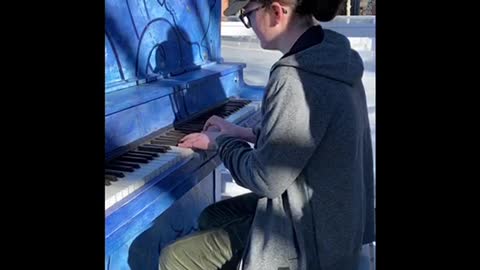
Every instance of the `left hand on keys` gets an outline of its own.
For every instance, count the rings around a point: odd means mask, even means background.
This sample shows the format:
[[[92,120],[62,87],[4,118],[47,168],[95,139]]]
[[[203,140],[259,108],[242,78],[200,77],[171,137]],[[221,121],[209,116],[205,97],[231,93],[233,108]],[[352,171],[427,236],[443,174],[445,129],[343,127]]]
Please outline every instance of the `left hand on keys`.
[[[200,133],[194,133],[187,135],[181,139],[178,145],[180,147],[187,148],[191,148],[203,150],[215,150],[217,146],[215,140],[221,133],[217,131],[204,131]]]

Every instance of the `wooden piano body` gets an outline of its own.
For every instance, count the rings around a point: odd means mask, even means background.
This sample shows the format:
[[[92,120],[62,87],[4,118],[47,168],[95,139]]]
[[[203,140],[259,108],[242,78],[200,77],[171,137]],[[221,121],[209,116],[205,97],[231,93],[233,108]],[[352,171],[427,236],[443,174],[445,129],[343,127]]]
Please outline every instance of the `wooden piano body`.
[[[259,110],[264,88],[246,85],[243,80],[244,63],[223,63],[220,48],[220,0],[128,0],[124,1],[106,0],[105,5],[105,221],[105,269],[158,269],[158,258],[161,248],[172,241],[197,229],[196,219],[204,208],[219,199],[220,184],[216,169],[221,162],[215,152],[195,151],[175,148],[175,141],[184,134],[194,132],[209,115],[220,114],[229,121],[246,126],[253,126],[259,121]]]

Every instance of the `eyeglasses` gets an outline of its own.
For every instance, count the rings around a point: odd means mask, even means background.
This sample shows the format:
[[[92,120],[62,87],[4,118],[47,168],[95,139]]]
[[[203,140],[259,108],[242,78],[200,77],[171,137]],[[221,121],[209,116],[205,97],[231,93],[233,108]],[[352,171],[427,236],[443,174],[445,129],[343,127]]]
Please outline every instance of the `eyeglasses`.
[[[251,28],[251,24],[250,21],[251,21],[249,17],[252,13],[260,9],[265,7],[265,5],[263,5],[256,8],[246,12],[242,9],[240,15],[239,14],[239,19],[242,21],[246,28]]]

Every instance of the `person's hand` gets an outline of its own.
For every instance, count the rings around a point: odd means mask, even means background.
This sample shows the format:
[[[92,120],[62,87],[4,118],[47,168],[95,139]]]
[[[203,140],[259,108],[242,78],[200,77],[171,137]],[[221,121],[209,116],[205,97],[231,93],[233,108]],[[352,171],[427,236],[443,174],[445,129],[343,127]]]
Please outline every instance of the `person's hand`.
[[[220,132],[210,131],[204,131],[200,133],[192,133],[180,139],[178,146],[181,147],[186,148],[190,148],[204,150],[215,150],[216,148],[216,144],[215,140],[220,134]]]
[[[203,131],[218,131],[224,134],[236,137],[240,137],[242,135],[241,132],[241,127],[231,123],[220,117],[214,115],[207,120],[204,126]]]

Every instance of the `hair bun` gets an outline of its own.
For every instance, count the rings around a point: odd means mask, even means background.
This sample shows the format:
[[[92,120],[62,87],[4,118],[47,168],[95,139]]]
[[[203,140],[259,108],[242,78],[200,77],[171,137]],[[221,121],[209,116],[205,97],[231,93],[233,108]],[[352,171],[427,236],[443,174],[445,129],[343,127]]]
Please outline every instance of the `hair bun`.
[[[319,21],[323,22],[332,20],[337,15],[339,7],[346,0],[298,0],[298,4],[296,10],[297,13],[301,15],[312,15]]]

